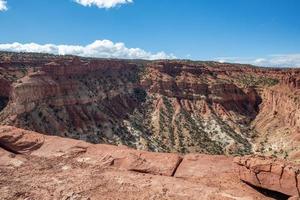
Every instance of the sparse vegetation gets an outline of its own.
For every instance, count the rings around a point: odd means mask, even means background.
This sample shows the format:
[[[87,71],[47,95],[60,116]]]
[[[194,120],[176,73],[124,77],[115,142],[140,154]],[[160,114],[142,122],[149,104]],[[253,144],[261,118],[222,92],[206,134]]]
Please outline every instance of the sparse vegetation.
[[[279,82],[279,80],[277,79],[264,76],[258,76],[246,75],[242,75],[238,77],[237,78],[238,82],[244,86],[245,87],[265,86],[270,87],[278,84]]]
[[[134,98],[139,102],[144,102],[146,101],[147,93],[144,89],[140,88],[134,88],[133,92],[134,94]]]
[[[9,99],[7,98],[9,97],[6,97],[0,96],[0,112],[5,108],[7,104]]]

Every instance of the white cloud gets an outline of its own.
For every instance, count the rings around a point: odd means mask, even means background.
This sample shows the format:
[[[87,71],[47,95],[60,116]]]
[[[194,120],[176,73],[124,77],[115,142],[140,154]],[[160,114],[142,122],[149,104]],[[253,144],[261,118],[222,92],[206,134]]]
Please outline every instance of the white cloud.
[[[17,42],[9,44],[0,44],[0,50],[4,51],[25,52],[29,52],[48,53],[62,55],[75,55],[88,57],[111,58],[137,59],[146,59],[150,60],[161,59],[172,59],[177,58],[172,54],[166,54],[165,52],[151,53],[139,48],[130,48],[126,47],[124,43],[114,43],[109,40],[97,40],[92,43],[85,46],[73,45],[62,45],[48,44],[42,45],[34,43],[29,43],[25,44],[17,43]]]
[[[80,4],[84,6],[96,6],[100,8],[112,8],[122,4],[132,3],[134,1],[132,0],[75,0],[75,2]]]
[[[0,13],[2,11],[6,11],[8,9],[6,4],[8,3],[4,0],[0,0]]]
[[[274,67],[300,67],[300,54],[281,54],[277,55],[271,55],[259,58],[253,58],[233,57],[224,57],[214,59],[216,60],[223,63],[225,62],[240,63],[247,64],[251,64],[259,66]]]

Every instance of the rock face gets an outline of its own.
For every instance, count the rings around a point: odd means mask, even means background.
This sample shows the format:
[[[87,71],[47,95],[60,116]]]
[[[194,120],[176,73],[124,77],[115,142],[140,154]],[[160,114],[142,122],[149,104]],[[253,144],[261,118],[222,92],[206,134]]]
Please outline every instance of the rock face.
[[[209,62],[173,61],[134,61],[95,59],[37,54],[0,53],[0,95],[0,125],[10,125],[50,135],[62,136],[94,143],[101,143],[130,146],[136,149],[163,152],[200,153],[235,155],[242,155],[254,152],[268,155],[273,154],[295,160],[299,159],[299,100],[299,83],[300,69],[269,69],[243,65]]]
[[[257,150],[267,155],[278,154],[283,158],[288,158],[299,161],[300,157],[298,156],[300,140],[299,136],[300,132],[300,91],[298,86],[294,79],[284,80],[282,84],[269,89],[264,91],[262,95],[263,102],[260,106],[260,111],[256,118],[253,122],[253,127],[260,133],[260,137],[256,140],[257,146]]]
[[[81,141],[53,136],[48,136],[12,127],[5,126],[0,128],[0,199],[91,199],[164,199],[199,199],[200,194],[202,199],[218,199],[222,200],[235,199],[270,199],[239,180],[231,157],[194,154],[181,157],[175,154],[168,154],[139,151],[122,146],[114,146],[88,143]],[[1,148],[5,143],[5,149]]]
[[[238,166],[239,174],[240,179],[252,185],[263,188],[271,190],[280,192],[290,196],[299,196],[299,187],[298,183],[299,179],[299,173],[300,165],[296,165],[283,160],[281,160],[274,158],[269,158],[258,156],[245,156],[247,157],[238,158],[234,159]]]

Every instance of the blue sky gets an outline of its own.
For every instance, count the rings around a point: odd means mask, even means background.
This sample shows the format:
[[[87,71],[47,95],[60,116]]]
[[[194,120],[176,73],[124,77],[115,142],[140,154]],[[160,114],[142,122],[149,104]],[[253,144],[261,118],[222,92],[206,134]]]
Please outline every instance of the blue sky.
[[[300,0],[294,0],[76,0],[37,0],[6,0],[6,8],[0,12],[0,49],[4,50],[41,51],[46,52],[44,44],[52,44],[47,51],[52,51],[59,45],[70,45],[71,47],[58,48],[53,52],[79,54],[100,57],[158,58],[187,58],[197,60],[213,60],[250,63],[264,65],[300,66]],[[123,2],[115,5],[109,3],[118,1]],[[92,50],[86,46],[90,44],[94,44]],[[78,45],[81,49],[74,50],[74,45]],[[33,43],[38,46],[24,45]],[[18,45],[11,45],[18,41]]]

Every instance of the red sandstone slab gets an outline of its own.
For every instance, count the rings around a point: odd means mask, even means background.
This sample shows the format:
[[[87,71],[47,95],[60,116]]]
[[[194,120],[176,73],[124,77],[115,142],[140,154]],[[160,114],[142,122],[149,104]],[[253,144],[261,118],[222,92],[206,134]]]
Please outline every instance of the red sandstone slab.
[[[213,174],[217,176],[226,173],[233,173],[234,171],[232,162],[232,158],[231,158],[224,156],[220,156],[216,155],[216,156],[200,154],[189,154],[184,157],[175,174],[175,177],[180,177],[185,178],[192,177],[199,178],[207,176],[209,174]]]
[[[159,153],[140,151],[124,147],[119,147],[107,145],[93,145],[88,148],[87,152],[84,156],[89,157],[93,157],[93,160],[97,160],[104,163],[107,162],[112,166],[113,166],[131,171],[135,171],[139,172],[152,174],[157,175],[172,176],[177,167],[181,161],[181,157],[175,154]]]

